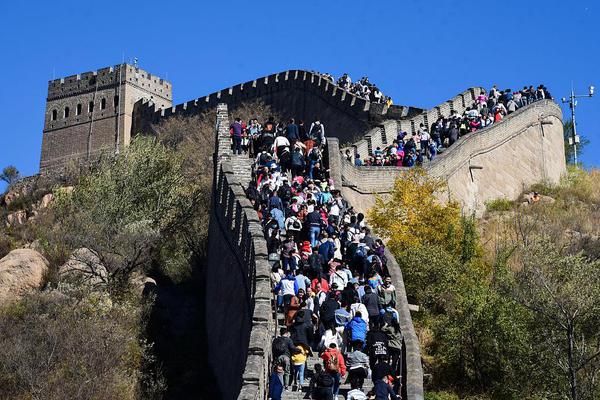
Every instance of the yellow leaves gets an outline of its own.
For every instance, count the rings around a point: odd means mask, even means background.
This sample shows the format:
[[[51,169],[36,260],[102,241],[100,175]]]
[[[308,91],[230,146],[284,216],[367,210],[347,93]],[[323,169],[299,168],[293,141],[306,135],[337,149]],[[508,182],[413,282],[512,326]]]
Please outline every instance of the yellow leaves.
[[[410,247],[421,245],[426,243],[443,245],[447,248],[455,243],[451,240],[457,237],[460,230],[460,210],[455,203],[440,204],[437,200],[437,195],[444,190],[444,182],[428,177],[424,170],[419,168],[413,168],[402,174],[396,181],[390,195],[385,197],[377,196],[375,205],[368,213],[368,218],[376,233],[388,240],[388,246],[395,252],[401,252]],[[454,231],[454,236],[448,233]]]

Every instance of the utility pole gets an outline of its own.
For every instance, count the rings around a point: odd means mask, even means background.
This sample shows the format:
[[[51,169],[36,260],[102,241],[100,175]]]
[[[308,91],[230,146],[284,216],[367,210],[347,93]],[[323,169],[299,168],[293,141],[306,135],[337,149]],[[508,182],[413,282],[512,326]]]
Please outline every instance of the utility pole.
[[[589,90],[587,95],[576,95],[572,86],[571,94],[568,99],[564,97],[561,99],[562,103],[568,103],[571,111],[572,125],[573,126],[571,138],[569,138],[569,145],[573,145],[574,157],[574,162],[576,166],[578,164],[577,153],[577,145],[580,141],[578,134],[577,136],[575,113],[575,108],[577,105],[577,98],[592,97],[594,93],[594,86],[589,86]]]

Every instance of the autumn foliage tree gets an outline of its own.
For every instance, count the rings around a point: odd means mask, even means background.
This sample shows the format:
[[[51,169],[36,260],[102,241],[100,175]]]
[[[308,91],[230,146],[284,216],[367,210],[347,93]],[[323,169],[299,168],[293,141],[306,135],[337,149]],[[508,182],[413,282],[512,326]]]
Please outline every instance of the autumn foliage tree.
[[[412,168],[402,174],[396,181],[390,195],[386,197],[377,196],[375,206],[368,212],[368,217],[377,234],[387,239],[387,243],[393,253],[398,253],[410,248],[426,244],[445,244],[454,249],[456,234],[460,229],[460,210],[457,204],[453,202],[443,204],[437,200],[444,191],[444,185],[442,181],[429,177],[424,170],[417,168]]]

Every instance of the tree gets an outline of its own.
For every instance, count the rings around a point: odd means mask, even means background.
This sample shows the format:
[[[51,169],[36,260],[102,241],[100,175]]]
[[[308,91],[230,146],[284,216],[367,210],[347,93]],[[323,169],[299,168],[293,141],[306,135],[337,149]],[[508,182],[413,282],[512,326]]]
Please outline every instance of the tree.
[[[20,174],[17,168],[11,165],[5,167],[0,174],[0,180],[4,181],[8,184],[9,188],[11,186],[20,179]]]
[[[97,276],[118,292],[127,284],[132,273],[149,267],[157,250],[171,240],[180,227],[187,224],[189,216],[203,200],[204,193],[194,181],[185,180],[181,158],[153,138],[134,138],[129,147],[113,158],[103,160],[95,172],[82,177],[72,192],[60,192],[53,207],[56,217],[54,232],[47,238],[58,245],[67,245],[72,249],[87,248],[96,254],[109,273],[105,276]]]
[[[460,210],[457,204],[453,202],[442,204],[437,197],[443,193],[443,182],[429,177],[423,169],[417,168],[412,168],[402,174],[396,180],[391,193],[387,199],[377,195],[375,206],[369,210],[368,217],[376,233],[386,238],[391,251],[397,254],[408,248],[418,246],[425,243],[436,244],[455,250],[460,247],[456,242],[460,228]]]
[[[573,129],[574,129],[572,120],[566,120],[563,124],[564,145],[566,161],[569,164],[575,164],[574,155],[574,147],[569,144],[569,140],[571,140],[573,136]],[[577,145],[578,156],[581,156],[590,142],[585,135],[579,135],[581,141]]]
[[[555,245],[547,239],[539,239],[526,250],[521,270],[515,274],[514,296],[517,301],[532,312],[535,317],[535,325],[542,328],[537,346],[555,357],[554,367],[561,370],[572,400],[597,398],[599,388],[596,382],[600,369],[598,359],[600,355],[600,335],[598,328],[600,321],[600,309],[597,302],[600,297],[600,276],[598,272],[600,261],[589,261],[581,253],[562,255]]]

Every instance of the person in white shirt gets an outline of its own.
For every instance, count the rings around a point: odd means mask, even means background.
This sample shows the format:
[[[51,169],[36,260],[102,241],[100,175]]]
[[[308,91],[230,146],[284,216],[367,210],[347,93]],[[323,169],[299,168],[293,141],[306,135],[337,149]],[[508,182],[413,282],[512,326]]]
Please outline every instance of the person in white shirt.
[[[361,390],[359,388],[357,383],[353,382],[352,382],[351,386],[351,390],[347,393],[347,400],[367,400],[368,398],[366,394]]]
[[[343,265],[338,265],[335,272],[330,276],[330,286],[331,286],[335,283],[336,283],[338,288],[345,288],[348,282],[348,277],[345,271],[343,271],[342,266]]]

